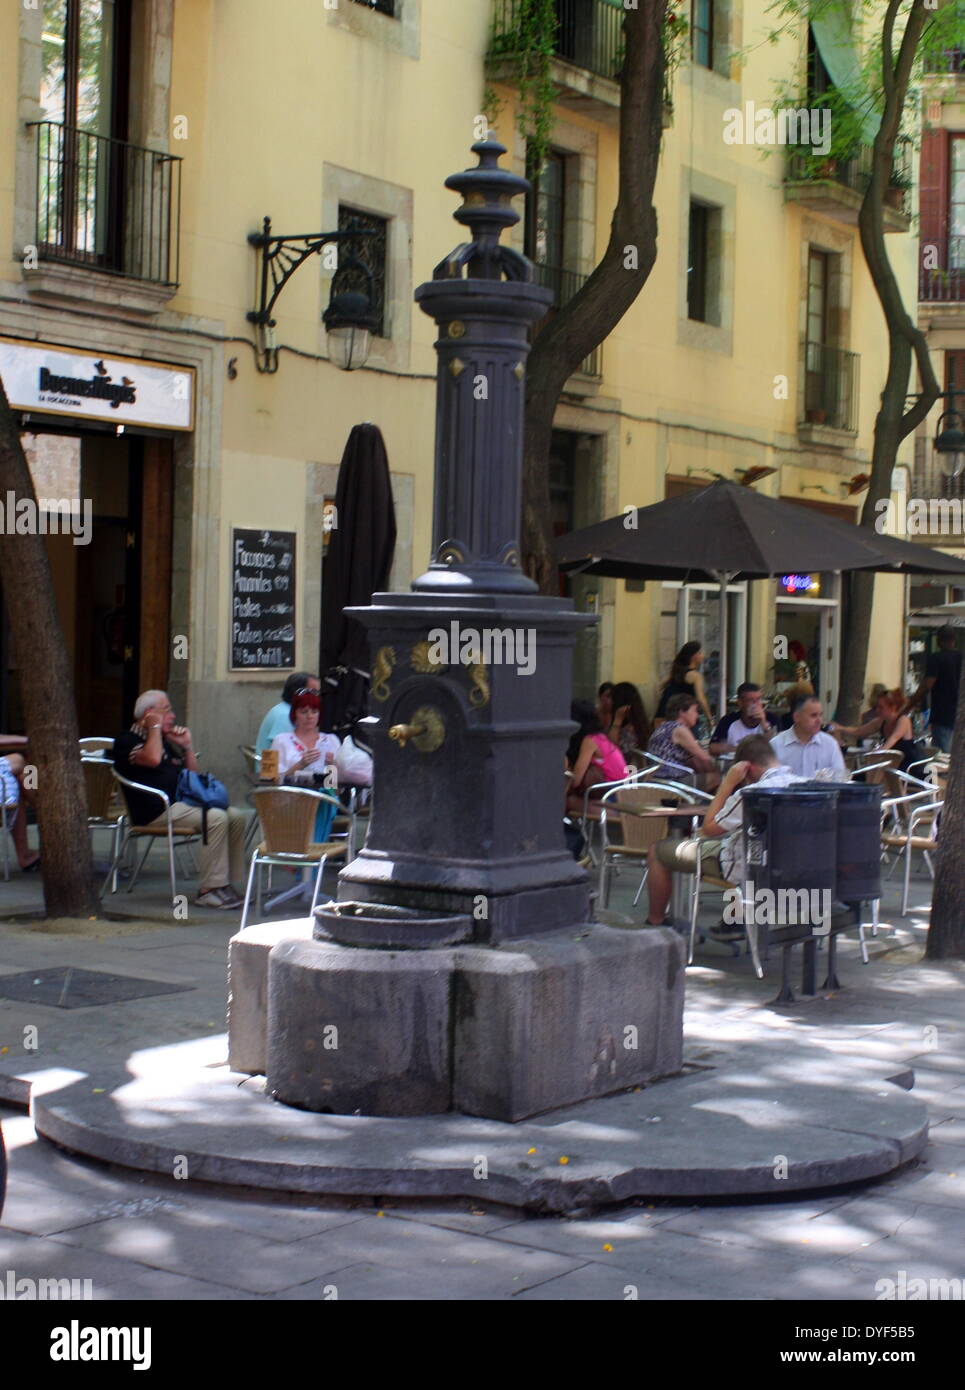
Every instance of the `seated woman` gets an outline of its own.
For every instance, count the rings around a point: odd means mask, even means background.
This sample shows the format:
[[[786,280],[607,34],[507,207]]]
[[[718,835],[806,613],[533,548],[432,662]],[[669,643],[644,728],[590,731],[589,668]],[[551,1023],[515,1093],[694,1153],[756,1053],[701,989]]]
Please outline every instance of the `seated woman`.
[[[906,698],[900,688],[890,691],[886,691],[878,697],[874,716],[866,722],[857,726],[831,725],[832,732],[844,734],[853,739],[861,739],[879,731],[883,740],[876,751],[882,752],[894,749],[902,755],[899,770],[907,772],[910,765],[923,759],[922,747],[914,739],[911,718],[902,712],[907,702]]]
[[[647,749],[650,754],[663,760],[656,774],[659,779],[679,780],[681,766],[694,772],[696,781],[708,791],[716,788],[720,779],[714,760],[698,743],[693,733],[700,712],[696,696],[687,694],[679,694],[672,697],[666,705],[667,719],[650,738]]]
[[[581,726],[570,740],[565,764],[572,775],[567,794],[567,810],[582,812],[585,792],[597,784],[622,780],[627,774],[627,768],[620,749],[604,734],[598,714],[590,702],[578,701],[571,706],[571,718]]]
[[[629,682],[619,682],[612,688],[612,715],[609,727],[605,726],[608,738],[619,747],[626,764],[642,761],[634,756],[635,750],[645,750],[651,733],[641,697],[636,686]]]
[[[12,753],[0,758],[0,796],[6,808],[6,819],[14,844],[19,866],[23,872],[37,871],[40,867],[40,855],[36,853],[31,854],[28,848],[26,813],[21,810],[22,789],[21,784],[25,763],[23,756],[17,753]]]
[[[280,733],[272,739],[271,748],[278,753],[278,778],[281,783],[318,789],[324,789],[326,767],[333,765],[341,743],[336,735],[319,731],[321,702],[318,692],[304,687],[294,695],[290,707],[290,718],[294,727],[292,731]],[[325,842],[336,811],[335,804],[320,803],[314,834],[317,842]],[[330,790],[335,795],[338,786],[333,777]]]

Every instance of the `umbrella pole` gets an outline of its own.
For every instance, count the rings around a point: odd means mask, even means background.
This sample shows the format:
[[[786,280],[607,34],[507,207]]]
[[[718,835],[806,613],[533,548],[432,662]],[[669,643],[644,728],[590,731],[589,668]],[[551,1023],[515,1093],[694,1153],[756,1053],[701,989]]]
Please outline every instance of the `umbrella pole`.
[[[716,571],[719,585],[720,619],[720,657],[719,672],[718,717],[722,718],[727,710],[728,654],[729,643],[727,589],[734,572]]]

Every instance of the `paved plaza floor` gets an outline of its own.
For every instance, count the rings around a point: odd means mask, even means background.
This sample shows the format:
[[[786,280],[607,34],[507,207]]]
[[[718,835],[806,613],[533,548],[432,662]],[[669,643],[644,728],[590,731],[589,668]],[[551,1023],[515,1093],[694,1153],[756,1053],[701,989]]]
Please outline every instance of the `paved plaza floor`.
[[[37,1136],[25,1108],[29,1081],[41,1088],[84,1077],[95,1060],[224,1034],[226,942],[238,927],[238,914],[193,910],[187,923],[172,920],[164,878],[153,870],[133,894],[108,899],[108,910],[129,912],[132,919],[67,925],[39,921],[39,884],[18,874],[0,889],[6,920],[0,922],[0,978],[63,966],[182,986],[178,991],[70,1008],[34,1003],[37,1048],[24,1050],[21,1005],[0,999],[0,1097],[0,1118],[9,1153],[9,1188],[0,1233],[0,1276],[89,1280],[96,1300],[299,1300],[877,1300],[894,1280],[965,1280],[965,964],[923,962],[930,882],[916,876],[913,908],[906,919],[897,916],[898,890],[889,883],[867,967],[850,937],[840,952],[841,989],[777,1006],[778,963],[758,982],[747,956],[710,942],[687,975],[685,1054],[690,1066],[712,1068],[729,1045],[814,1042],[816,1068],[831,1048],[838,1058],[879,1059],[886,1070],[914,1069],[916,1094],[930,1106],[931,1141],[922,1159],[879,1181],[791,1198],[711,1204],[647,1200],[576,1219],[530,1216],[486,1202],[484,1180],[477,1198],[442,1203],[317,1199],[213,1187],[199,1181],[145,1175],[69,1156]],[[643,919],[629,907],[636,879],[624,875],[612,896],[613,911]]]

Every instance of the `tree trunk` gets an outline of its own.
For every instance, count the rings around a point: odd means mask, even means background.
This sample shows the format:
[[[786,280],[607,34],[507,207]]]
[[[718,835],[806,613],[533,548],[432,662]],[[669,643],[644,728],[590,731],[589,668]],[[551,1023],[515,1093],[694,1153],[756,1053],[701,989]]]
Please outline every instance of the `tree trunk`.
[[[663,0],[640,0],[639,9],[628,10],[624,19],[625,59],[622,76],[619,148],[619,192],[606,253],[586,283],[546,326],[539,331],[529,358],[526,386],[522,544],[525,569],[547,595],[558,592],[550,505],[549,462],[553,421],[558,400],[569,377],[619,322],[643,288],[657,256],[657,218],[652,198],[662,141],[665,60],[662,43]]]
[[[46,911],[49,917],[95,917],[99,907],[92,885],[90,840],[86,822],[86,795],[78,748],[78,733],[72,676],[57,609],[45,539],[34,525],[31,534],[12,534],[11,497],[28,500],[30,515],[37,517],[36,495],[15,422],[0,381],[0,488],[6,525],[0,537],[0,577],[18,660],[31,763],[36,767],[36,799]]]
[[[913,0],[896,59],[893,53],[894,26],[903,0],[888,0],[881,38],[884,110],[873,148],[872,174],[859,211],[859,230],[863,252],[886,323],[889,346],[888,371],[875,426],[870,487],[861,515],[861,525],[874,529],[879,514],[876,504],[890,497],[892,474],[901,442],[923,421],[940,395],[924,334],[912,321],[905,308],[885,246],[883,207],[915,55],[928,14],[924,0]],[[872,614],[874,582],[870,575],[854,574],[851,585],[851,597],[841,649],[847,654],[839,695],[837,716],[841,723],[854,724],[862,708]],[[922,393],[906,412],[913,353],[921,376]]]
[[[961,680],[951,750],[951,765],[941,817],[934,886],[926,950],[926,956],[931,959],[965,959],[965,856],[961,853],[965,840],[965,778],[962,774],[965,761],[965,680]]]

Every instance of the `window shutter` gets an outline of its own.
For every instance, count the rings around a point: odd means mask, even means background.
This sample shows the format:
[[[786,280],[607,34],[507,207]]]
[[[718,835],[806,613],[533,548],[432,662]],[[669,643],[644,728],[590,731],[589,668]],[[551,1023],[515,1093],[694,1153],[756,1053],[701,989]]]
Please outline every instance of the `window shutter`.
[[[941,266],[946,266],[948,210],[948,132],[943,129],[930,129],[922,134],[919,180],[920,184],[920,244],[923,254],[926,244],[938,245]]]

